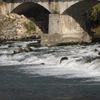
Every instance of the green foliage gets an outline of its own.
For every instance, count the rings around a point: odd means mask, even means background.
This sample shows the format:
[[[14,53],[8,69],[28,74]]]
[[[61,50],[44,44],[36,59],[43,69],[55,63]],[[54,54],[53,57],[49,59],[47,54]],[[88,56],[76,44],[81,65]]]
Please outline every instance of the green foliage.
[[[97,4],[91,8],[86,12],[86,16],[88,24],[88,28],[89,28],[91,32],[100,33],[100,3]]]
[[[24,23],[25,28],[27,29],[27,33],[31,33],[30,34],[36,31],[36,28],[33,22],[32,21],[28,21],[30,22]]]
[[[100,20],[100,3],[98,3],[98,4],[94,6],[87,11],[87,19],[91,21],[95,21]]]

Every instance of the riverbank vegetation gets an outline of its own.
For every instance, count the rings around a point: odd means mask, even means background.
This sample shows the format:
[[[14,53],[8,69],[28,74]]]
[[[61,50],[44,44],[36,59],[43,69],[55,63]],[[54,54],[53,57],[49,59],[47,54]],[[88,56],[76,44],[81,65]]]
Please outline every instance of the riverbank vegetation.
[[[33,22],[29,20],[27,23],[25,21],[24,25],[27,30],[27,33],[32,34],[32,32],[35,33],[36,31],[36,26]]]
[[[33,22],[27,18],[23,15],[19,15],[14,13],[10,13],[12,14],[2,15],[0,17],[1,21],[0,19],[0,41],[5,40],[14,40],[25,39],[23,38],[27,39],[25,38],[35,37],[39,34],[38,33],[42,32],[41,31],[37,25]]]
[[[97,4],[88,10],[86,14],[88,22],[89,22],[89,27],[90,25],[91,31],[92,31],[96,33],[100,33],[100,3]]]

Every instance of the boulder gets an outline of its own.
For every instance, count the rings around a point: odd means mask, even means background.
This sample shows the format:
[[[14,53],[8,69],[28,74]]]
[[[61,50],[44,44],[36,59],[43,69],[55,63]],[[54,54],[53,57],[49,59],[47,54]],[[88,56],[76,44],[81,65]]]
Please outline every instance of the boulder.
[[[60,59],[60,63],[61,63],[66,60],[68,60],[68,57],[63,57]]]
[[[21,53],[25,52],[29,52],[33,51],[33,49],[29,47],[26,47],[24,48],[21,47],[16,49],[13,51],[13,54]]]

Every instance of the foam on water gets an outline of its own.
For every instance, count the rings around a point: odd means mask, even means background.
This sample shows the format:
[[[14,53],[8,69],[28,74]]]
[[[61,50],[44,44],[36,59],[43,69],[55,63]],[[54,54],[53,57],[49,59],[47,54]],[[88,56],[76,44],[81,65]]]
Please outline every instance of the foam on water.
[[[93,58],[97,58],[95,57],[99,56],[98,53],[100,50],[99,44],[92,45],[86,46],[77,45],[73,46],[60,47],[44,48],[34,48],[33,52],[15,54],[11,54],[11,50],[13,50],[16,46],[16,43],[13,49],[13,47],[12,47],[9,49],[2,46],[0,48],[0,53],[2,54],[0,57],[0,66],[11,65],[26,65],[23,67],[18,68],[18,69],[27,74],[35,74],[43,76],[51,76],[59,78],[66,78],[64,79],[71,78],[91,78],[95,80],[96,81],[100,81],[100,60],[99,58],[95,59],[91,59]],[[61,64],[60,62],[60,59],[63,57],[68,57],[68,60],[64,60]],[[5,50],[3,51],[2,52],[2,47]],[[99,51],[95,51],[96,48]],[[55,52],[50,52],[53,51]]]
[[[58,64],[52,64],[44,65],[36,66],[38,65],[32,66],[28,66],[25,68],[24,69],[25,72],[27,73],[34,74],[38,74],[44,76],[53,76],[63,78],[90,78],[88,77],[92,78],[100,76],[100,67],[99,69],[100,63],[96,66],[94,66],[96,65],[91,63],[89,64],[85,64],[73,61],[67,61],[66,63]]]

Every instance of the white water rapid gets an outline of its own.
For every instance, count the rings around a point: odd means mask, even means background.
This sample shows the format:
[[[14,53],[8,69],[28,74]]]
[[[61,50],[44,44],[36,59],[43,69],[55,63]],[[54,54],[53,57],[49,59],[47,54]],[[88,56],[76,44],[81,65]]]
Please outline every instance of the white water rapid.
[[[9,66],[16,67],[18,66],[18,70],[21,71],[26,74],[36,75],[43,76],[52,76],[52,77],[68,79],[69,78],[88,78],[92,80],[93,81],[100,81],[100,59],[99,54],[100,48],[99,44],[94,44],[86,46],[84,45],[79,45],[65,46],[53,47],[49,48],[45,47],[38,48],[30,47],[34,50],[30,52],[24,52],[16,54],[13,54],[13,51],[17,48],[21,46],[21,47],[25,47],[30,42],[19,42],[17,43],[5,44],[0,46],[0,68],[1,66],[5,67]],[[60,59],[63,57],[68,57],[68,59],[63,61],[60,64]]]

